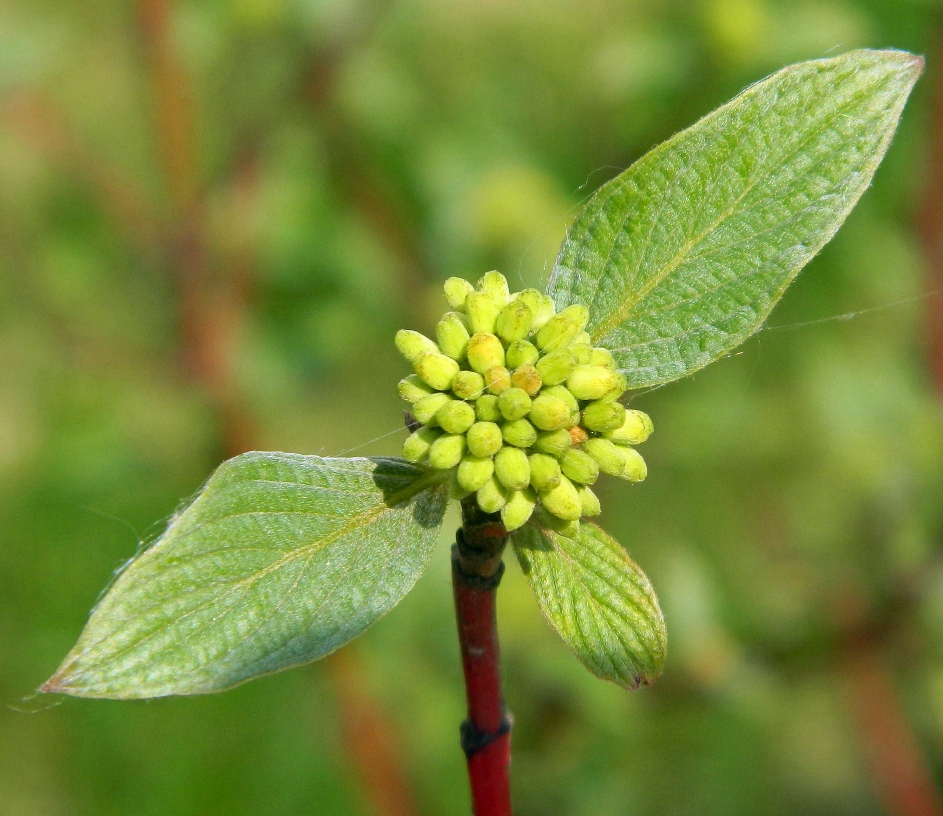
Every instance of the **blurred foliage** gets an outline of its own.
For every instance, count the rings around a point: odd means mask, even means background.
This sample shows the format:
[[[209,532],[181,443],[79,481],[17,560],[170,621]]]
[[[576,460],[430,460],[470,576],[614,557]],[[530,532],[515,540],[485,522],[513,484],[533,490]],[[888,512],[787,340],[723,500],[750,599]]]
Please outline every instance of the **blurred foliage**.
[[[599,0],[366,2],[362,0],[178,0],[164,51],[152,34],[163,0],[9,0],[0,11],[0,586],[0,815],[371,813],[371,807],[347,751],[334,687],[321,664],[263,679],[221,696],[140,703],[53,701],[29,696],[71,646],[106,581],[233,449],[234,423],[253,447],[325,454],[395,454],[404,435],[394,385],[405,372],[391,344],[396,328],[432,329],[442,279],[499,268],[518,286],[541,285],[568,222],[587,194],[654,145],[784,63],[866,46],[928,51],[941,27],[933,0]],[[924,296],[922,262],[912,225],[925,173],[930,77],[923,78],[872,188],[832,244],[804,271],[764,329],[736,354],[687,380],[634,398],[656,421],[645,484],[608,486],[604,523],[651,576],[667,615],[670,654],[664,679],[631,695],[588,676],[545,625],[516,567],[509,567],[500,604],[507,698],[516,718],[513,782],[520,816],[579,814],[873,814],[887,812],[871,759],[897,752],[892,732],[876,744],[867,713],[898,705],[927,772],[943,783],[943,420],[925,365],[923,315],[941,301]],[[403,763],[423,813],[462,814],[469,809],[457,729],[464,707],[443,539],[440,556],[411,596],[353,646],[397,734]],[[865,696],[855,666],[871,660],[893,678],[890,701]]]

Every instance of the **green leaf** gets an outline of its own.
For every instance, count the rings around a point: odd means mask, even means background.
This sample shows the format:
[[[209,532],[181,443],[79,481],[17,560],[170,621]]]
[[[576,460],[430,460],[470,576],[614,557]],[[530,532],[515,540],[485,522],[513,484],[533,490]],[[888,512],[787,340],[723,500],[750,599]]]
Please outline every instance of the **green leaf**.
[[[81,696],[124,699],[217,692],[258,676],[317,659],[347,643],[400,601],[415,583],[427,563],[442,520],[447,497],[441,476],[394,459],[336,459],[281,453],[250,452],[222,464],[193,503],[171,522],[165,534],[124,569],[94,611],[76,646],[41,690]]]
[[[569,230],[547,288],[559,308],[580,302],[591,310],[590,333],[594,342],[611,350],[633,388],[661,384],[689,374],[730,351],[759,328],[796,274],[832,237],[869,184],[889,144],[908,95],[922,68],[922,59],[901,51],[856,51],[832,59],[804,62],[784,69],[745,90],[739,96],[653,150],[597,192]]]
[[[511,541],[524,573],[534,591],[543,614],[580,661],[595,675],[629,689],[653,683],[661,674],[666,650],[666,633],[663,617],[653,589],[647,577],[616,541],[597,526],[585,522],[581,524],[575,539],[532,522],[511,533]]]

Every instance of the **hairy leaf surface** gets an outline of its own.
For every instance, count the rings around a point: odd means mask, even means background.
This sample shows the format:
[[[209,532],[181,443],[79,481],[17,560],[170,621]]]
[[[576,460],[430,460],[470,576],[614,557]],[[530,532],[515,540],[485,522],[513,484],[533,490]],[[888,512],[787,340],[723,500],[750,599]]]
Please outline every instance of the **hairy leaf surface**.
[[[193,503],[171,523],[162,537],[124,569],[95,609],[75,648],[42,690],[90,697],[135,698],[220,691],[252,678],[322,657],[356,636],[396,604],[412,588],[426,564],[437,537],[447,497],[441,477],[395,459],[337,459],[281,453],[244,453],[220,466]]]
[[[543,614],[576,656],[594,674],[628,689],[650,684],[660,676],[665,658],[666,638],[664,620],[653,589],[647,577],[616,541],[597,526],[583,522],[575,539],[533,523],[511,533],[511,541],[524,573],[534,591]]]
[[[590,308],[592,341],[611,350],[633,388],[655,385],[687,375],[730,351],[759,328],[796,274],[832,237],[868,185],[889,144],[905,102],[924,64],[920,58],[901,51],[855,51],[838,57],[791,65],[743,91],[739,96],[645,155],[633,166],[598,190],[569,230],[547,288],[559,308],[581,302]]]

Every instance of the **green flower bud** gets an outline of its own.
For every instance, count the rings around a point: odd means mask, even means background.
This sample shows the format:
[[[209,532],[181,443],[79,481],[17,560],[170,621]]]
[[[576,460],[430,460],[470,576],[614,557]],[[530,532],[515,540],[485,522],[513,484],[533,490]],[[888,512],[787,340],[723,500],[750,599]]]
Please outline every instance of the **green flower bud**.
[[[590,430],[601,432],[612,431],[621,427],[624,421],[626,412],[625,408],[618,402],[606,400],[600,400],[589,403],[582,411],[582,425]]]
[[[511,387],[501,393],[498,399],[498,407],[505,419],[510,420],[516,420],[527,416],[531,409],[532,401],[530,397],[523,389],[515,387]]]
[[[591,337],[588,332],[584,330],[578,334],[574,339],[573,343],[575,344],[588,345],[592,346],[592,341]]]
[[[476,497],[477,502],[481,510],[486,513],[498,513],[507,502],[509,491],[492,476],[477,492]]]
[[[653,424],[648,415],[638,410],[627,410],[624,421],[621,427],[615,430],[605,433],[604,437],[620,445],[636,445],[645,442],[653,431]]]
[[[615,382],[614,387],[608,391],[602,398],[609,401],[616,401],[627,390],[628,386],[626,376],[621,372],[617,371],[613,371]]]
[[[610,370],[602,367],[589,365],[577,365],[566,380],[567,387],[578,400],[598,400],[615,388],[618,382],[614,373]]]
[[[397,388],[399,396],[403,399],[411,403],[415,403],[425,397],[435,393],[433,389],[428,385],[420,380],[417,375],[413,374],[408,376],[400,381]]]
[[[518,340],[522,340],[529,334],[533,321],[533,313],[528,305],[523,300],[515,300],[504,307],[497,317],[495,326],[497,335],[505,342],[510,343]]]
[[[441,435],[440,430],[424,427],[411,434],[406,440],[403,446],[402,453],[403,458],[412,463],[418,463],[425,459],[429,452],[430,447]]]
[[[421,354],[428,353],[437,353],[441,350],[433,341],[422,334],[415,331],[402,329],[397,332],[395,336],[395,343],[396,347],[400,352],[409,362],[414,363]]]
[[[526,365],[532,365],[536,363],[540,356],[539,350],[533,344],[525,340],[519,340],[510,344],[507,350],[506,359],[506,365],[512,369],[516,369]]]
[[[536,395],[540,390],[542,386],[542,379],[539,373],[535,367],[531,365],[523,365],[511,373],[511,383],[513,387],[519,388],[532,397]]]
[[[478,289],[489,296],[499,309],[503,309],[510,301],[510,295],[508,283],[505,277],[500,273],[496,271],[492,271],[485,274],[478,282]]]
[[[436,335],[439,347],[443,353],[455,360],[461,360],[464,356],[469,337],[469,332],[461,315],[456,312],[447,312],[436,326]]]
[[[535,453],[529,456],[531,485],[538,491],[543,492],[553,489],[559,485],[561,478],[561,471],[559,463],[554,457],[543,453]]]
[[[621,473],[619,474],[621,478],[634,482],[641,482],[647,477],[647,466],[641,455],[634,448],[620,447],[616,448],[622,455],[624,462],[624,467]]]
[[[592,484],[598,479],[600,468],[596,461],[586,452],[572,447],[560,459],[561,470],[570,480],[583,484]]]
[[[535,366],[542,379],[544,386],[554,386],[563,383],[572,372],[576,364],[575,358],[569,349],[560,349],[549,353],[538,360]]]
[[[543,295],[537,290],[532,288],[528,288],[512,295],[512,301],[516,300],[520,300],[525,303],[530,308],[531,312],[534,317],[540,312],[543,301]]]
[[[559,397],[548,395],[541,393],[533,402],[529,418],[533,425],[542,430],[553,430],[564,426],[568,421],[571,413],[569,407],[564,400]]]
[[[496,320],[501,309],[488,294],[480,292],[472,292],[467,296],[465,307],[470,328],[472,332],[494,333]]]
[[[589,315],[587,308],[579,304],[574,304],[548,320],[536,334],[535,342],[538,348],[546,352],[565,347],[570,345],[578,334],[585,328]]]
[[[566,429],[562,428],[551,431],[540,433],[533,446],[533,450],[556,457],[562,456],[573,444],[570,434]]]
[[[491,457],[503,447],[503,439],[500,426],[491,421],[478,421],[468,429],[466,436],[467,444],[470,453],[477,457]]]
[[[439,426],[449,434],[464,434],[475,423],[475,410],[469,403],[457,400],[451,400],[440,408],[435,416]]]
[[[568,348],[573,355],[577,364],[590,364],[593,350],[592,346],[585,344],[580,344],[574,343]]]
[[[447,391],[451,386],[452,381],[459,370],[458,362],[440,353],[424,352],[413,363],[416,374],[427,384],[440,391]]]
[[[484,394],[476,399],[475,406],[476,417],[479,421],[496,423],[503,420],[503,416],[498,407],[498,397],[492,394]]]
[[[500,341],[495,335],[485,332],[478,332],[469,339],[466,349],[466,355],[470,369],[484,376],[489,369],[496,366],[503,366],[505,362],[505,356],[504,349]]]
[[[533,425],[526,419],[520,419],[502,424],[502,433],[504,441],[510,445],[521,448],[528,448],[533,444],[537,437],[537,433]]]
[[[616,368],[614,359],[610,351],[604,348],[593,348],[591,352],[591,359],[586,362],[592,365],[608,368],[614,370]]]
[[[537,497],[533,490],[529,489],[513,491],[508,498],[505,504],[501,509],[501,516],[504,527],[509,532],[518,529],[528,521],[533,513],[537,502]]]
[[[467,295],[474,291],[472,284],[463,278],[455,277],[449,277],[444,284],[444,290],[445,296],[451,308],[455,310],[464,311]]]
[[[591,517],[601,515],[601,505],[599,500],[595,493],[587,486],[584,485],[577,488],[581,503],[582,515]]]
[[[540,494],[540,499],[543,506],[548,512],[560,519],[575,521],[580,518],[582,511],[581,500],[576,488],[564,474],[559,484],[554,488]]]
[[[448,394],[436,392],[416,402],[412,414],[416,421],[424,425],[433,424],[433,419],[441,408],[453,400]]]
[[[460,501],[466,498],[474,492],[466,489],[461,486],[458,480],[458,469],[456,468],[449,473],[448,482],[448,492],[450,498]]]
[[[619,448],[607,439],[593,438],[586,441],[583,446],[583,450],[591,456],[597,463],[601,472],[613,476],[620,476],[625,466],[625,461]]]
[[[494,456],[494,475],[507,488],[513,490],[521,490],[529,485],[531,476],[528,458],[524,451],[515,447],[504,447]]]
[[[457,397],[461,399],[475,399],[483,393],[485,386],[484,377],[476,372],[472,371],[462,370],[454,378],[452,384],[452,390]]]
[[[566,403],[571,413],[575,413],[579,414],[580,410],[579,403],[566,387],[562,385],[558,385],[543,389],[542,394],[548,396],[553,396],[558,397]]]
[[[466,455],[462,460],[457,469],[457,481],[460,487],[468,493],[474,492],[481,488],[492,476],[494,472],[494,463],[490,456],[482,457]]]
[[[466,442],[464,434],[445,434],[436,439],[430,447],[428,454],[430,464],[437,469],[449,469],[459,464],[466,451]]]
[[[542,294],[539,308],[537,309],[532,330],[536,331],[543,327],[550,318],[554,316],[556,309],[553,301],[548,295]]]
[[[499,395],[511,387],[510,376],[508,369],[503,366],[496,366],[489,369],[485,375],[485,383],[488,390],[494,394]]]

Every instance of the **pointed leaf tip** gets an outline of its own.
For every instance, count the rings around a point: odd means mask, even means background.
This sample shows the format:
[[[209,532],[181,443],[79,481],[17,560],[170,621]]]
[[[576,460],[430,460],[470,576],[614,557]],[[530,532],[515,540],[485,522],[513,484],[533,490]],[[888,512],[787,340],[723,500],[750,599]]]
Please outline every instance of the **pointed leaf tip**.
[[[257,677],[322,657],[352,639],[395,605],[410,590],[425,567],[438,534],[447,498],[442,476],[395,459],[335,459],[279,453],[247,453],[222,464],[192,504],[172,522],[162,537],[125,568],[94,610],[76,646],[40,691],[78,696],[122,699],[217,692]]]

